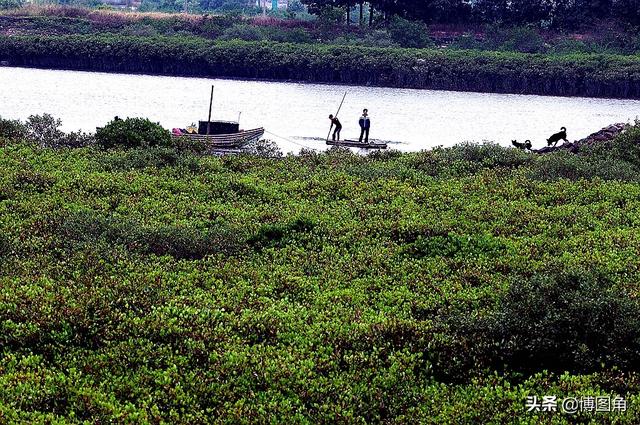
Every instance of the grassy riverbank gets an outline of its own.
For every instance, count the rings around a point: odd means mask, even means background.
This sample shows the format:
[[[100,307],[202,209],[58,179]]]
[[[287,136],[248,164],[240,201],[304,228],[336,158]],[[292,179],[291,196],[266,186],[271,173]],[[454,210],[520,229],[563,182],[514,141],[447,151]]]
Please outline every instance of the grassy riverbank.
[[[244,156],[219,158],[199,157],[165,148],[106,152],[91,148],[52,150],[5,139],[0,145],[0,213],[0,418],[5,422],[58,420],[65,422],[281,423],[512,423],[516,417],[531,423],[582,421],[639,423],[640,357],[639,251],[640,195],[639,129],[635,129],[607,147],[541,157],[495,146],[462,146],[410,154],[386,153],[363,157],[342,151],[275,158]],[[527,395],[569,397],[620,395],[627,398],[628,413],[537,414],[525,412]]]
[[[176,75],[266,79],[348,84],[489,92],[598,97],[640,98],[640,60],[635,56],[595,55],[570,55],[556,56],[518,53],[473,51],[442,51],[423,49],[374,48],[351,46],[331,46],[285,43],[229,41],[212,41],[194,37],[147,37],[104,35],[33,36],[0,36],[0,59],[16,66],[24,66],[116,72],[133,72]]]

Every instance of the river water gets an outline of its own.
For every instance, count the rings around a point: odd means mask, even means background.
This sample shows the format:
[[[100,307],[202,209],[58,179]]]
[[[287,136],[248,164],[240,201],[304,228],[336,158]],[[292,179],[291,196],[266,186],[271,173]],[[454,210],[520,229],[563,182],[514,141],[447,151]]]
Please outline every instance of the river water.
[[[611,123],[633,121],[640,113],[640,101],[608,99],[553,97],[347,86],[136,75],[0,67],[0,117],[25,120],[31,114],[49,113],[63,120],[63,129],[93,131],[115,117],[146,117],[168,128],[181,127],[207,118],[211,84],[215,86],[213,112],[213,119],[237,120],[240,115],[241,128],[266,127],[266,137],[277,142],[285,152],[297,151],[303,146],[318,149],[327,149],[324,142],[329,126],[328,114],[335,113],[345,92],[347,96],[339,116],[344,126],[343,137],[357,137],[359,132],[357,122],[363,108],[368,108],[372,122],[371,138],[393,142],[390,147],[404,151],[415,151],[440,145],[447,146],[467,141],[474,142],[493,141],[502,145],[509,145],[512,139],[522,140],[531,139],[535,147],[541,147],[548,136],[567,126],[569,140],[579,139]]]

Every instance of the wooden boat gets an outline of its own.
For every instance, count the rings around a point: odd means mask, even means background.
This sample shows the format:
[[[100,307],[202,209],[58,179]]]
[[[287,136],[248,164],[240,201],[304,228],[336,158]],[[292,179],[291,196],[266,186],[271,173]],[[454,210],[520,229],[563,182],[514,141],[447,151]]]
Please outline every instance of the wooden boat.
[[[387,149],[387,143],[381,142],[371,142],[367,143],[356,140],[347,139],[347,140],[334,141],[332,140],[327,140],[325,144],[332,146],[337,146],[352,147],[364,149]]]
[[[189,141],[204,145],[210,151],[218,149],[229,150],[240,148],[249,143],[259,141],[265,132],[264,128],[258,128],[247,130],[241,130],[239,127],[239,117],[237,121],[211,121],[214,87],[212,84],[208,117],[207,121],[200,121],[196,133],[195,125],[187,131],[179,129],[173,129],[172,136],[176,139],[181,139],[185,138]]]
[[[257,129],[243,130],[238,130],[237,132],[218,134],[195,134],[185,133],[178,135],[174,133],[173,138],[186,138],[190,141],[203,144],[208,148],[214,149],[217,148],[238,148],[261,139],[265,132],[264,128],[255,128]]]

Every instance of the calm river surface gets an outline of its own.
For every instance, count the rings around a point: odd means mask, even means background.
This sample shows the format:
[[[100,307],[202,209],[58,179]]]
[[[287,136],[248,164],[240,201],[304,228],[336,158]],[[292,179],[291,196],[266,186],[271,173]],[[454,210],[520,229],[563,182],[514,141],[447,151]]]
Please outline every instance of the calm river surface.
[[[168,128],[185,126],[200,119],[206,119],[211,85],[215,85],[213,119],[236,120],[241,111],[241,128],[266,127],[266,137],[277,142],[285,152],[300,150],[301,145],[324,150],[329,123],[328,115],[335,112],[346,90],[347,97],[339,117],[344,125],[343,137],[358,137],[358,116],[364,107],[369,109],[372,122],[371,138],[396,142],[391,147],[404,151],[415,151],[439,145],[447,146],[466,141],[477,142],[492,141],[509,146],[511,139],[532,139],[534,146],[541,147],[548,136],[566,125],[570,140],[579,139],[611,123],[633,121],[640,113],[640,101],[627,100],[531,96],[307,84],[116,74],[0,67],[0,117],[25,120],[31,114],[49,113],[62,119],[64,129],[93,131],[116,116],[125,117],[142,116],[158,122]]]

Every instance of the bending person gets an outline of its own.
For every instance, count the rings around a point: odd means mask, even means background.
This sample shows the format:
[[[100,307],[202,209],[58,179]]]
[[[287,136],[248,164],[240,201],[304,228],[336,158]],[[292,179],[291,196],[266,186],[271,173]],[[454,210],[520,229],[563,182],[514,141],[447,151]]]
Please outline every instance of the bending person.
[[[340,140],[340,133],[342,129],[342,125],[338,118],[333,116],[334,115],[329,115],[329,119],[331,120],[332,126],[335,126],[335,130],[334,130],[332,138],[333,138],[333,141]]]

